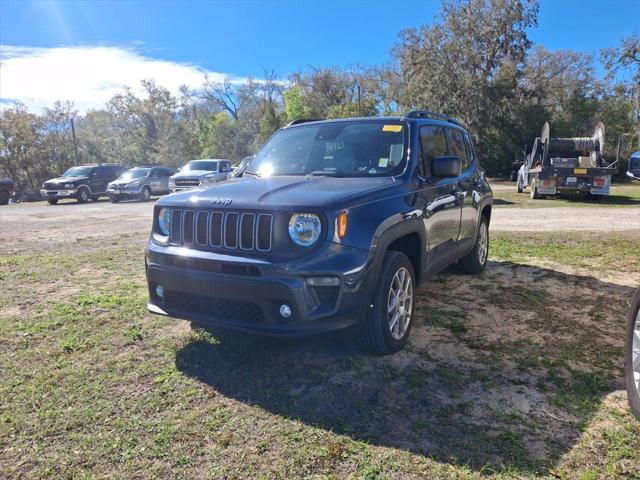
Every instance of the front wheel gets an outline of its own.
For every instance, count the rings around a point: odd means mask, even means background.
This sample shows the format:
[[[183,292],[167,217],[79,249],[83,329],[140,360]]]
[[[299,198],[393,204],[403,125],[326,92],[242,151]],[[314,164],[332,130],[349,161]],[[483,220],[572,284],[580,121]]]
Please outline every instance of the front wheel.
[[[118,196],[114,195],[110,197],[111,202],[113,203],[117,203],[121,200],[120,199]]]
[[[485,270],[488,257],[489,243],[489,226],[487,218],[485,216],[481,216],[480,224],[479,225],[475,244],[470,252],[459,261],[459,266],[464,273],[477,274]]]
[[[151,197],[151,191],[149,187],[144,187],[142,191],[141,197],[142,201],[149,201]]]
[[[625,340],[625,380],[628,396],[629,403],[633,414],[640,420],[640,289],[638,289],[632,300],[631,310],[627,320]]]
[[[58,203],[58,199],[50,199],[46,201],[51,205],[56,205]]]
[[[531,182],[530,191],[530,198],[533,199],[541,199],[544,197],[538,193],[538,182],[537,178],[533,178]]]
[[[78,204],[79,203],[86,203],[89,199],[89,194],[86,188],[81,188],[83,189],[80,189],[77,195]]]
[[[415,277],[412,265],[408,257],[404,253],[393,251],[387,251],[384,257],[379,278],[374,292],[371,309],[368,313],[361,331],[361,337],[365,345],[371,350],[380,354],[391,354],[403,348],[407,341],[411,329],[415,302]]]

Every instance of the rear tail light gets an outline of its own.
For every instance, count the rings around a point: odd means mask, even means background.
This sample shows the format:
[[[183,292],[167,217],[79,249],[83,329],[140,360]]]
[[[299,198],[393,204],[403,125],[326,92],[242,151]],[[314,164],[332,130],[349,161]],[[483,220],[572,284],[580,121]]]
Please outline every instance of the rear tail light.
[[[540,182],[541,186],[552,186],[555,184],[555,180],[553,179],[541,179]]]
[[[597,186],[604,186],[605,184],[605,178],[603,177],[595,177],[594,180],[594,185]]]

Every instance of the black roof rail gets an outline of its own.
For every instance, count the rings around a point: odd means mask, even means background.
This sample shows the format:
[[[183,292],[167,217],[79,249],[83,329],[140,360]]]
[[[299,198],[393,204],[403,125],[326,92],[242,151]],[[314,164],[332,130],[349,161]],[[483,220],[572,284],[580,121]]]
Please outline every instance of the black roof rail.
[[[460,122],[446,115],[439,113],[429,111],[421,110],[414,110],[407,113],[404,117],[411,118],[428,118],[440,120],[449,122],[457,125],[461,125]]]
[[[290,127],[291,126],[309,122],[320,121],[323,119],[312,118],[308,118],[310,119],[297,119],[290,122],[286,125],[286,127]]]

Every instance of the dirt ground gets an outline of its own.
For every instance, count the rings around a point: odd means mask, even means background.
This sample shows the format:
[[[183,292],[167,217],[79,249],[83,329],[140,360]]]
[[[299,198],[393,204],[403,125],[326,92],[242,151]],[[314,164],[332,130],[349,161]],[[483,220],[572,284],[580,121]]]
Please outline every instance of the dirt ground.
[[[0,241],[4,246],[32,244],[43,245],[60,242],[72,242],[87,238],[106,239],[122,235],[134,235],[149,229],[154,202],[123,202],[116,204],[103,200],[80,205],[72,201],[66,201],[54,206],[42,202],[9,206],[0,208]],[[491,230],[504,232],[517,231],[621,231],[640,230],[640,202],[621,208],[594,205],[568,206],[553,206],[553,200],[540,200],[542,206],[546,202],[551,208],[512,208],[502,205],[497,201],[493,212]],[[514,190],[513,183],[493,182],[492,186],[497,198],[503,192]],[[529,195],[522,195],[525,200]]]
[[[34,204],[0,207],[0,394],[0,476],[49,477],[116,476],[121,477],[260,478],[475,478],[490,474],[519,478],[543,475],[562,478],[640,478],[640,428],[630,416],[622,383],[622,324],[633,289],[640,283],[640,267],[623,259],[640,247],[640,205],[617,208],[590,206],[532,209],[495,205],[491,230],[495,243],[487,271],[472,278],[449,269],[419,289],[414,326],[407,349],[390,357],[376,357],[362,351],[353,341],[339,339],[281,342],[252,336],[222,335],[215,339],[191,330],[186,322],[146,314],[142,252],[147,238],[153,204],[137,202],[114,204],[103,201],[89,204]],[[528,244],[522,240],[535,213],[546,229]],[[590,253],[559,260],[552,252],[574,247]]]

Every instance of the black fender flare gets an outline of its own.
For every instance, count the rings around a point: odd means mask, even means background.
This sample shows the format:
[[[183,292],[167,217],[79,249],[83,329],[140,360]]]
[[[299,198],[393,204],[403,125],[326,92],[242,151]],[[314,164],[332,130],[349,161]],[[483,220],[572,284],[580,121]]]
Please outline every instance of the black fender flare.
[[[417,285],[421,283],[426,264],[427,256],[427,234],[422,217],[413,216],[398,221],[387,228],[380,233],[376,232],[376,237],[372,243],[371,250],[373,257],[371,276],[377,279],[383,260],[384,254],[392,243],[400,238],[410,234],[417,234],[420,239],[420,271],[414,272]]]

